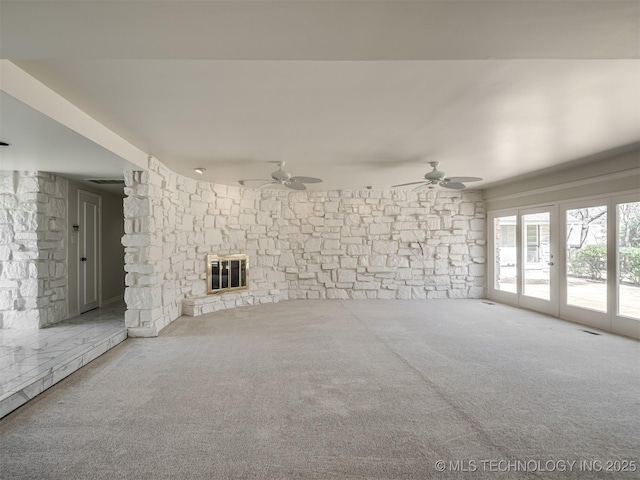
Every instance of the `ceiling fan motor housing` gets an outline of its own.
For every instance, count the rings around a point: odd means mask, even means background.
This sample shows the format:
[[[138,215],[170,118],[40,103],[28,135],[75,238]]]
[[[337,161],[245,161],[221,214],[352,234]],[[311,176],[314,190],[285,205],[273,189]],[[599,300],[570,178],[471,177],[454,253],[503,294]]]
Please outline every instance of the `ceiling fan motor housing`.
[[[426,174],[425,174],[424,178],[427,180],[435,181],[439,181],[443,179],[445,175],[445,173],[434,169],[434,170]]]
[[[278,182],[283,183],[289,181],[292,175],[288,172],[280,170],[279,170],[272,173],[272,178]]]

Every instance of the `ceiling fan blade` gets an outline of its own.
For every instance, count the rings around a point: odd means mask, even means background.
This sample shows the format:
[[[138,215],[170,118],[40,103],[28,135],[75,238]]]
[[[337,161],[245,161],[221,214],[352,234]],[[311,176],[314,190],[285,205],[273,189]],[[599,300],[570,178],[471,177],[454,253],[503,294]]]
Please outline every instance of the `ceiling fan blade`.
[[[264,182],[269,182],[272,180],[266,179],[244,179],[237,181],[242,184],[246,182],[255,182],[253,181],[259,182],[257,181]]]
[[[270,181],[268,181],[268,182],[261,185],[255,188],[261,189],[267,187],[271,185],[275,185],[275,183]]]
[[[481,181],[484,179],[477,177],[448,177],[444,179],[444,181],[449,182],[472,182]]]
[[[420,191],[428,187],[431,188],[433,188],[433,184],[429,182],[426,182],[421,185],[419,185],[412,190],[413,192]]]
[[[446,182],[442,181],[439,185],[445,188],[457,190],[461,190],[465,188],[465,186],[463,183],[455,182]]]
[[[290,182],[283,184],[287,187],[291,189],[298,190],[306,190],[306,186],[302,183],[294,181],[290,181]]]
[[[413,182],[402,184],[394,185],[390,187],[393,188],[406,186],[419,184],[422,183],[428,184],[427,183],[429,182],[425,182],[423,179],[423,181]]]
[[[320,183],[324,180],[318,178],[301,176],[295,176],[290,178],[290,180],[295,182],[306,183]]]

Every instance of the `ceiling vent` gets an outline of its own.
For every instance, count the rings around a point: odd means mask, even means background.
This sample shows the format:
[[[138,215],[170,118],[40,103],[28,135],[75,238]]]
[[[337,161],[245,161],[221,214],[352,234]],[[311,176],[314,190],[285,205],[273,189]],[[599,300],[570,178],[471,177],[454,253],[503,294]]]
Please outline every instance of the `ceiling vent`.
[[[96,184],[103,185],[123,185],[125,184],[124,179],[86,179],[86,181]]]

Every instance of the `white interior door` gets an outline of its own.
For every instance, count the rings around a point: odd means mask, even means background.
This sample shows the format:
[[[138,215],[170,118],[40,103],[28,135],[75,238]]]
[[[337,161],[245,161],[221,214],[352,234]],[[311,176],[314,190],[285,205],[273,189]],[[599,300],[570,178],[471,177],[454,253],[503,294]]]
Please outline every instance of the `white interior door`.
[[[79,203],[78,207],[79,217],[78,221],[79,227],[79,311],[82,313],[100,307],[100,274],[99,270],[100,264],[99,260],[100,252],[100,196],[82,191],[79,194]]]

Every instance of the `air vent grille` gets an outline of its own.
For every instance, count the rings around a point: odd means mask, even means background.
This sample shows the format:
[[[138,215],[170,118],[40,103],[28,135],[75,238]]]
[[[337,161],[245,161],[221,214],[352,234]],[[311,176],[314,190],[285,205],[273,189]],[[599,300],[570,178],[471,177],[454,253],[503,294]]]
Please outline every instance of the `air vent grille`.
[[[124,185],[124,179],[86,179],[87,181],[95,184],[104,185]]]

